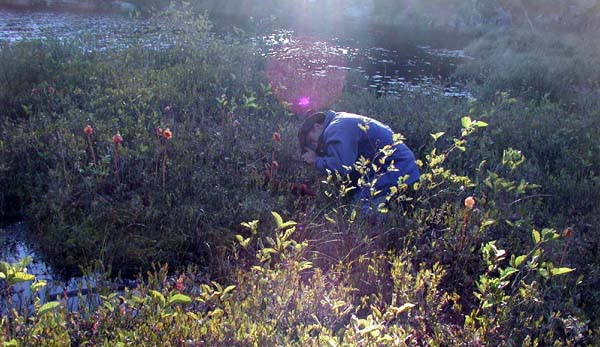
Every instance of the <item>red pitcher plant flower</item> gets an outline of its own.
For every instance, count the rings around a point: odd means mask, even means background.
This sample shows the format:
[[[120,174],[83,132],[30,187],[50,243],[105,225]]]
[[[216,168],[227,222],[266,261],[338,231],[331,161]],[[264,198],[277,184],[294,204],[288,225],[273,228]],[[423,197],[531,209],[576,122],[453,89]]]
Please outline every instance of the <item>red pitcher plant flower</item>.
[[[279,132],[275,131],[272,136],[274,141],[276,142],[280,142],[281,139],[280,134]]]
[[[476,203],[476,201],[472,196],[468,196],[464,201],[465,206],[470,210],[473,209]]]
[[[166,138],[164,139],[170,140],[172,136],[172,132],[168,128],[163,131],[163,136]]]
[[[475,206],[476,202],[475,198],[473,196],[469,196],[464,200],[464,204],[466,208],[463,214],[463,223],[461,233],[461,235],[458,246],[459,251],[461,251],[466,237],[466,231],[468,219],[468,216],[471,210],[473,210],[474,206]]]
[[[570,227],[566,227],[563,233],[563,234],[565,238],[570,238],[572,235],[572,229]]]
[[[113,135],[112,139],[115,145],[119,145],[123,140],[122,136],[118,133],[114,135]]]

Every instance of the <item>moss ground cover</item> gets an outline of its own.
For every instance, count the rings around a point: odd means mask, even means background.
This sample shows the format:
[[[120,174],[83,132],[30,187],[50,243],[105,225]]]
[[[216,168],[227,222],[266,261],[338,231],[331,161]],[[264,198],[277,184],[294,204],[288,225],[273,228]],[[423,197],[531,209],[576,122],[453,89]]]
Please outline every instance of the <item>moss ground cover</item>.
[[[401,132],[421,163],[423,175],[415,194],[405,195],[400,185],[385,219],[374,224],[357,215],[345,196],[342,177],[319,178],[299,161],[296,133],[300,121],[278,101],[264,75],[266,61],[233,37],[221,41],[205,35],[210,23],[192,14],[173,12],[162,19],[180,29],[181,41],[166,50],[150,50],[138,46],[119,51],[83,52],[72,42],[34,42],[0,47],[0,99],[3,105],[0,129],[0,198],[2,221],[25,216],[30,226],[30,237],[53,263],[70,272],[99,264],[129,276],[141,274],[138,287],[116,294],[98,287],[102,303],[70,313],[62,302],[34,300],[32,312],[10,311],[10,292],[13,284],[30,280],[21,264],[3,264],[0,273],[6,314],[0,322],[4,346],[130,346],[238,346],[295,345],[302,346],[507,345],[592,345],[598,333],[598,219],[599,173],[598,110],[593,103],[572,95],[568,103],[551,97],[533,99],[493,77],[484,83],[478,100],[452,99],[420,94],[389,98],[347,88],[335,108],[374,116]],[[360,170],[373,170],[370,162]]]

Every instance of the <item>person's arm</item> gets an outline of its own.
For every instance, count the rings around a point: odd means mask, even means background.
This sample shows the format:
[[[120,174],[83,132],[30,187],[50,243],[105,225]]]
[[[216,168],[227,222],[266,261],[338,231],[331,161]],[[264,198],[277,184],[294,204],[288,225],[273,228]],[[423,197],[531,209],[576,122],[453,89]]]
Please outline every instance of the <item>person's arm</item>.
[[[327,129],[324,137],[326,154],[323,156],[317,156],[315,160],[315,167],[324,174],[328,171],[337,171],[344,175],[350,172],[354,164],[358,158],[358,145],[362,132],[358,126],[352,122],[347,122],[346,124],[340,123],[333,126]]]

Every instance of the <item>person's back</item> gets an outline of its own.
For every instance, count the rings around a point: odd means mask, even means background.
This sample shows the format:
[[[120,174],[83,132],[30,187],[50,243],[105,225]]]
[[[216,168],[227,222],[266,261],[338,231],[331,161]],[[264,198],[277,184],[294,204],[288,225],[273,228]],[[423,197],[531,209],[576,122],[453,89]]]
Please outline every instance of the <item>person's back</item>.
[[[393,187],[397,187],[402,183],[408,186],[417,181],[420,175],[413,153],[404,143],[394,143],[394,133],[388,126],[376,120],[360,115],[343,112],[328,111],[315,113],[306,118],[298,133],[298,137],[302,153],[302,157],[306,163],[313,165],[324,174],[338,172],[343,176],[349,176],[355,189],[352,194],[355,202],[360,204],[363,214],[368,215],[381,204],[386,204]],[[360,158],[367,159],[369,164],[364,172],[359,172],[355,165]]]
[[[408,175],[405,184],[411,184],[419,179],[419,171],[412,151],[403,143],[394,144],[394,134],[390,127],[376,120],[360,115],[350,113],[329,111],[326,115],[323,125],[323,130],[320,141],[323,149],[323,156],[317,157],[315,165],[321,172],[332,171],[337,171],[343,174],[349,173],[354,183],[358,180],[359,173],[354,169],[354,163],[362,157],[381,167],[381,173],[393,162],[396,171],[390,171],[378,178],[378,186],[384,186],[388,188],[398,183],[398,178]],[[393,151],[388,156],[383,164],[379,163],[378,159],[384,156],[381,150],[387,145],[393,145]],[[374,173],[370,173],[371,179]]]

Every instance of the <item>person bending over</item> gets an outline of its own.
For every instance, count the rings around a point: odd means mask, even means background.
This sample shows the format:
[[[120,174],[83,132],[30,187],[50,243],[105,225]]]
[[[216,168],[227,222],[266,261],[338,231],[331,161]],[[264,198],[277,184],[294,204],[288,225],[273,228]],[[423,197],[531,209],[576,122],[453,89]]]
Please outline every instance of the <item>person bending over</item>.
[[[410,186],[419,179],[420,175],[413,152],[402,142],[394,140],[394,134],[390,127],[374,119],[361,115],[351,113],[330,111],[313,113],[305,119],[298,133],[298,137],[302,153],[303,160],[314,167],[323,174],[338,172],[343,177],[348,177],[355,188],[352,193],[354,202],[360,204],[362,212],[368,215],[382,203],[386,202],[386,198],[392,191],[391,187],[397,187],[403,184]],[[358,162],[366,165],[366,170],[357,170],[361,165],[354,165]]]

